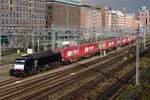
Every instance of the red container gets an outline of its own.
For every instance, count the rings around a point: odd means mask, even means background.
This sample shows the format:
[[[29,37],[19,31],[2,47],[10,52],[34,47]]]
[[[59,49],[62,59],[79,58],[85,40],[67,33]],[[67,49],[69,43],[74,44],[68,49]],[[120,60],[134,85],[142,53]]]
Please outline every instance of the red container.
[[[120,37],[119,39],[116,39],[116,47],[117,47],[122,45],[122,41]]]
[[[116,38],[114,39],[112,39],[111,42],[111,48],[115,48],[116,46],[117,40],[119,39]]]
[[[127,43],[127,37],[123,37],[122,40],[122,45],[126,45]]]
[[[127,39],[127,42],[128,44],[132,42],[132,37],[130,35]]]
[[[113,39],[109,40],[104,40],[103,43],[103,48],[104,50],[108,50],[116,47],[116,39]]]
[[[70,46],[72,47],[68,47],[57,49],[60,53],[61,52],[62,57],[62,61],[65,61],[63,62],[68,61],[74,61],[78,58],[80,57],[79,48],[78,46]]]
[[[91,44],[86,44],[80,45],[80,55],[84,57],[86,57],[90,56],[96,52],[97,50],[98,52],[98,43],[89,43]]]

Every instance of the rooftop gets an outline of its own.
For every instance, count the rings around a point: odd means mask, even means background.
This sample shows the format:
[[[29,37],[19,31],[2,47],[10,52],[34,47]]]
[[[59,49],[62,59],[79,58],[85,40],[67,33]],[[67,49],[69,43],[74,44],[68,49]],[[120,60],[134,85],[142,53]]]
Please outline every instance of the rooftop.
[[[58,2],[68,4],[80,5],[80,3],[81,5],[80,0],[46,0],[46,2]]]

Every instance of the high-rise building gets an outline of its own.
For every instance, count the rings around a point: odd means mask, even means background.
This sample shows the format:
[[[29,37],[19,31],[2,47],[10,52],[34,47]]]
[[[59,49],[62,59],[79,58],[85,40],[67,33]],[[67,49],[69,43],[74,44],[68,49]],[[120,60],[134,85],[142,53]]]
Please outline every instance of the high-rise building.
[[[118,10],[112,10],[111,14],[112,12],[112,22],[111,20],[112,24],[112,29],[120,29],[125,28],[126,21],[126,17],[124,13]]]
[[[118,21],[117,25],[119,29],[125,28],[125,22],[126,24],[125,19],[125,14],[120,11],[117,11],[117,17]]]
[[[142,7],[141,10],[139,10],[136,14],[136,18],[143,27],[145,27],[149,25],[150,17],[149,16],[149,12],[146,7]]]
[[[127,14],[126,17],[126,28],[134,30],[136,29],[136,24],[135,15],[131,14]]]
[[[113,31],[114,30],[117,28],[117,19],[118,21],[117,16],[116,10],[112,10],[112,25],[111,23],[112,27],[111,25]]]
[[[80,14],[81,18],[80,26],[82,27],[97,28],[98,29],[102,28],[102,18],[100,17],[102,17],[101,13],[101,9],[100,8],[87,5],[81,5],[81,16]]]
[[[38,28],[44,28],[45,26],[45,0],[0,0],[0,28],[31,28],[29,29]]]
[[[102,8],[102,25],[103,29],[107,30],[111,29],[111,28],[112,24],[111,26],[112,22],[111,24],[112,20],[112,16],[111,9],[105,6],[103,7]]]

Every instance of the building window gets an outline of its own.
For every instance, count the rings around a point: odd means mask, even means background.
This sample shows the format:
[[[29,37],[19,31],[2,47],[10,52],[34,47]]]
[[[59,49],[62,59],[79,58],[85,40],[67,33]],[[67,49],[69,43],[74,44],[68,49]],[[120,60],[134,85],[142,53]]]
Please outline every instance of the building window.
[[[8,24],[8,19],[6,19],[6,24]]]
[[[15,13],[13,13],[13,17],[15,17]]]
[[[10,7],[10,11],[12,11],[12,7]]]
[[[12,17],[12,13],[10,11],[10,17]]]
[[[2,19],[2,24],[5,24],[4,19]]]
[[[10,4],[12,4],[12,0],[10,0]]]
[[[19,21],[17,19],[17,24],[19,24]]]
[[[4,0],[1,0],[1,3],[4,3]]]
[[[31,7],[31,3],[29,3],[29,7]]]
[[[4,17],[4,14],[2,12],[1,17]]]

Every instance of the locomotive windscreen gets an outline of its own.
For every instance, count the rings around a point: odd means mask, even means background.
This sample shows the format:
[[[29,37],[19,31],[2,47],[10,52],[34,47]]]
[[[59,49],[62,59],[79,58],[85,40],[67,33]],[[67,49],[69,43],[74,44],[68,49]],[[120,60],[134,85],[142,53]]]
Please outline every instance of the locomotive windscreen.
[[[24,70],[25,62],[25,60],[16,60],[16,62],[14,66],[14,70]]]

